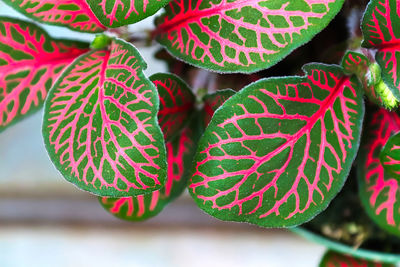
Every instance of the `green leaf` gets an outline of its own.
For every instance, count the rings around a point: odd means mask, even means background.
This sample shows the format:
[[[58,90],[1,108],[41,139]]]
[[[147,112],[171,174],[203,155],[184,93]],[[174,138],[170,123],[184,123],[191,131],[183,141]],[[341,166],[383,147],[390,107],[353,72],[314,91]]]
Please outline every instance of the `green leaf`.
[[[289,1],[275,0],[266,1],[262,0],[222,0],[218,1],[208,0],[193,0],[189,2],[185,0],[173,0],[165,7],[165,14],[158,19],[155,34],[158,41],[172,54],[182,60],[195,66],[221,72],[241,72],[248,73],[271,67],[289,54],[296,48],[311,40],[319,32],[325,28],[342,7],[344,0],[293,0]]]
[[[399,65],[400,53],[400,48],[399,44],[400,40],[400,30],[398,26],[400,23],[400,19],[398,11],[398,6],[399,4],[397,0],[371,0],[366,9],[362,22],[362,29],[364,40],[362,46],[369,48],[378,49],[374,57],[381,68],[382,76],[383,80],[397,100],[400,100],[400,69]]]
[[[195,158],[195,164],[189,190],[199,207],[208,213],[222,220],[243,221],[266,227],[276,227],[293,226],[307,221],[326,208],[332,199],[342,187],[347,177],[358,148],[364,109],[361,89],[357,79],[344,76],[341,68],[333,65],[311,64],[304,67],[307,76],[263,79],[250,85],[227,100],[216,112],[200,141]]]
[[[88,51],[88,43],[52,38],[41,28],[34,24],[29,22],[6,17],[0,17],[0,132],[20,120],[39,110],[42,106],[49,90],[55,81],[66,67],[69,64],[77,57]]]
[[[400,179],[400,131],[389,138],[381,151],[380,156],[380,160],[385,170],[393,175],[398,176],[399,176]]]
[[[172,140],[184,127],[194,112],[196,99],[188,85],[178,77],[172,74],[164,73],[158,73],[153,75],[149,78],[157,88],[160,100],[160,109],[158,113],[158,120],[165,138],[168,141]]]
[[[388,151],[381,151],[385,145],[392,136],[400,131],[400,118],[395,112],[391,112],[381,108],[370,115],[367,121],[357,164],[358,171],[359,193],[364,207],[371,219],[383,229],[393,234],[400,236],[400,191],[399,176],[392,173],[396,169],[388,168],[392,171],[387,171],[388,166],[384,167],[381,163],[380,154],[386,155]],[[391,148],[390,142],[386,150]],[[389,162],[384,163],[389,165]]]
[[[166,144],[167,151],[168,173],[166,185],[159,190],[146,194],[133,197],[115,198],[99,197],[100,204],[109,212],[115,216],[122,219],[132,221],[141,221],[155,216],[170,202],[181,194],[186,187],[190,172],[190,169],[198,138],[198,130],[196,126],[197,119],[194,119],[189,126],[184,129],[179,137],[173,141]]]
[[[93,12],[101,23],[107,27],[114,28],[135,23],[144,19],[154,14],[169,2],[169,0],[85,0],[90,6]]]
[[[92,33],[101,32],[107,29],[100,22],[92,12],[86,0],[2,0],[8,5],[30,18],[43,23],[67,27],[72,30]]]
[[[157,121],[157,114],[159,106],[158,94],[152,82],[143,75],[146,64],[134,46],[119,39],[115,39],[110,46],[110,50],[94,50],[82,56],[73,62],[58,80],[51,90],[45,105],[43,128],[43,134],[46,147],[50,157],[57,168],[66,179],[82,189],[101,196],[124,197],[147,193],[159,189],[164,185],[166,178],[166,153],[163,135]]]

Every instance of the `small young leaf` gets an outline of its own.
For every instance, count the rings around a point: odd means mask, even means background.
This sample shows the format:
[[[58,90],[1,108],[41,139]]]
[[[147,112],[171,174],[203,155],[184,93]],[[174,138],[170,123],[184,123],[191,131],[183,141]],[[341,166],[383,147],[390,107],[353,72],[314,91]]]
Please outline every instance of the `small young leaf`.
[[[390,137],[386,143],[381,151],[380,156],[380,160],[385,170],[393,175],[398,176],[399,176],[400,179],[400,132],[399,132]]]
[[[215,111],[228,99],[236,93],[236,92],[230,89],[226,89],[224,90],[220,90],[212,94],[209,94],[204,97],[203,102],[204,100],[203,113],[202,111],[203,122],[204,128],[206,128],[210,121]]]
[[[166,153],[163,135],[157,123],[158,101],[158,95],[153,83],[144,76],[143,71],[147,66],[134,46],[119,39],[115,39],[112,43],[110,50],[100,50],[92,51],[78,58],[62,75],[50,91],[45,107],[43,130],[45,144],[51,159],[67,180],[75,184],[82,189],[101,196],[124,197],[147,193],[162,188],[166,178]]]
[[[49,89],[62,72],[66,66],[72,62],[75,58],[88,51],[88,44],[84,43],[65,40],[52,39],[46,32],[36,25],[29,22],[5,17],[0,17],[0,132],[13,123],[39,109],[43,104]]]
[[[157,215],[163,208],[167,204],[182,193],[187,184],[188,172],[190,169],[195,148],[195,140],[193,140],[194,134],[193,129],[187,127],[182,132],[181,136],[176,139],[172,142],[167,143],[168,173],[166,184],[162,189],[147,194],[134,197],[116,198],[109,198],[105,197],[99,198],[101,205],[108,211],[119,218],[132,221],[140,221]]]
[[[169,2],[169,0],[86,0],[89,4],[96,17],[100,20],[102,24],[108,27],[114,28],[135,23],[144,19],[154,14]]]
[[[199,207],[208,213],[222,220],[243,221],[267,227],[293,226],[307,221],[326,208],[329,203],[342,187],[346,179],[359,145],[360,129],[363,120],[364,108],[361,89],[357,79],[344,76],[340,67],[318,64],[305,65],[306,77],[271,78],[255,82],[230,98],[216,111],[199,144],[195,159],[195,164],[189,190]]]
[[[194,110],[196,99],[188,85],[178,77],[172,74],[162,73],[158,73],[151,76],[149,79],[153,82],[157,89],[160,100],[160,110],[158,113],[158,120],[165,138],[168,141],[172,139],[184,126],[191,116]]]
[[[309,41],[316,34],[326,27],[342,6],[344,0],[312,0],[290,1],[273,0],[269,1],[261,0],[223,0],[219,1],[205,0],[195,0],[187,2],[186,0],[172,0],[166,7],[166,13],[160,18],[155,34],[159,42],[163,45],[175,56],[195,66],[222,72],[253,72],[270,67],[278,62],[296,48]]]
[[[326,252],[323,258],[320,263],[319,267],[395,267],[395,265],[391,264],[380,263],[358,258],[355,258],[351,256],[342,254],[333,251],[330,251]]]
[[[44,23],[62,26],[65,26],[73,30],[92,33],[101,32],[106,29],[98,20],[91,10],[86,0],[2,0],[7,4],[30,18],[38,21]]]
[[[399,4],[397,0],[371,0],[367,7],[362,23],[362,29],[364,40],[362,45],[367,48],[374,48],[378,50],[375,56],[377,62],[380,66],[382,70],[382,78],[393,94],[400,101],[400,68],[398,64],[400,52],[400,46],[398,45],[400,41],[400,33],[397,29],[400,24],[400,19],[398,11],[398,6]]]
[[[391,136],[400,131],[400,118],[396,113],[388,111],[384,109],[378,109],[367,122],[358,160],[358,170],[359,192],[362,203],[370,217],[382,228],[392,233],[400,236],[400,197],[399,176],[386,171],[380,161],[380,155],[381,151]]]
[[[363,77],[366,73],[368,71],[368,67],[370,63],[367,57],[360,53],[352,51],[347,51],[342,60],[341,64],[344,70],[344,73],[348,75],[355,74],[359,77]]]

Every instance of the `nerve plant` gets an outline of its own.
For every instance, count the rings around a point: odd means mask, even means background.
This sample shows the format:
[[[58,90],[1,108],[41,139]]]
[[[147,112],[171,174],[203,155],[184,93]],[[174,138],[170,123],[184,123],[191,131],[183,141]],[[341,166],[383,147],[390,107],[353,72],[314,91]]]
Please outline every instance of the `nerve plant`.
[[[346,182],[351,183],[358,181],[359,198],[369,218],[353,227],[340,228],[342,235],[336,239],[345,242],[353,239],[342,234],[360,233],[359,229],[373,229],[391,240],[400,235],[400,118],[396,110],[400,99],[400,0],[372,0],[368,3],[350,1],[345,3],[351,29],[345,46],[337,44],[337,65],[317,63],[306,64],[300,76],[265,77],[265,70],[273,66],[311,39],[326,27],[342,8],[343,0],[58,0],[2,0],[8,5],[37,22],[63,26],[75,31],[97,34],[91,43],[52,38],[34,22],[0,16],[0,131],[43,107],[43,138],[50,158],[63,177],[81,189],[98,196],[101,205],[114,215],[127,220],[141,220],[154,216],[187,187],[193,199],[202,210],[221,220],[246,222],[265,227],[290,227],[306,223],[327,208]],[[158,73],[148,77],[143,73],[147,66],[134,44],[141,41],[126,27],[160,11],[154,29],[145,35],[147,43],[159,42],[170,54],[161,52],[156,55],[168,62],[171,73]],[[363,261],[328,252],[320,266],[338,263]],[[322,223],[315,230],[335,240],[333,223],[329,230]],[[371,231],[362,231],[357,241],[357,247],[371,236]],[[312,230],[314,221],[328,216],[330,209],[307,224]],[[340,209],[353,202],[339,196]],[[358,187],[352,187],[350,195],[354,197]],[[226,89],[242,83],[244,88]],[[361,131],[363,136],[359,153]]]

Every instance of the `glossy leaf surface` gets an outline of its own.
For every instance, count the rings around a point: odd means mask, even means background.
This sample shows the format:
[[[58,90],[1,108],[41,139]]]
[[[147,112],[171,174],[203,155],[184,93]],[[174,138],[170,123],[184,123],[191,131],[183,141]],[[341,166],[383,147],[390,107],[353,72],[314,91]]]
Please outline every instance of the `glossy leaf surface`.
[[[201,140],[195,158],[195,164],[189,190],[199,207],[208,213],[222,220],[244,221],[267,227],[293,226],[307,221],[324,209],[343,186],[358,148],[360,133],[364,111],[361,88],[357,80],[343,75],[341,67],[313,64],[304,66],[306,77],[272,78],[258,81],[245,88],[226,101],[216,112]]]
[[[390,137],[400,131],[400,118],[396,113],[388,111],[384,109],[380,109],[371,116],[367,122],[361,148],[359,154],[358,170],[359,192],[363,205],[370,217],[382,228],[396,235],[400,235],[400,196],[399,177],[392,174],[386,171],[380,161],[380,153]]]
[[[146,18],[154,14],[169,2],[169,0],[86,0],[89,4],[94,13],[104,26],[114,28],[135,23]]]
[[[3,0],[4,2],[20,12],[29,17],[40,22],[54,25],[65,26],[73,30],[92,33],[104,31],[106,29],[95,16],[91,10],[86,0]]]
[[[371,0],[366,10],[362,23],[362,30],[364,37],[363,47],[374,48],[378,50],[375,57],[382,70],[382,78],[397,99],[400,99],[400,69],[399,65],[400,53],[400,48],[399,44],[400,40],[400,31],[398,26],[400,23],[400,17],[399,0]]]
[[[53,39],[43,30],[34,24],[25,21],[4,17],[0,17],[0,132],[8,126],[22,118],[38,110],[43,104],[49,89],[65,68],[69,64],[77,57],[84,53],[88,50],[88,45],[85,43]]]
[[[395,267],[395,265],[376,262],[371,261],[358,258],[355,258],[351,256],[342,254],[332,251],[328,251],[324,256],[319,266],[322,267]]]
[[[258,0],[221,0],[217,1],[207,0],[172,0],[166,7],[165,14],[159,20],[156,32],[157,40],[175,56],[195,66],[222,72],[252,72],[270,67],[278,62],[294,49],[307,42],[317,33],[326,27],[331,20],[338,12],[343,4],[343,0],[306,0],[286,1],[274,0],[270,1]]]
[[[234,91],[230,89],[226,89],[224,90],[220,90],[212,94],[209,94],[204,97],[203,102],[204,100],[203,113],[203,121],[204,129],[208,125],[215,111],[228,99],[235,94],[235,91]]]
[[[191,116],[194,110],[196,100],[194,95],[188,85],[178,77],[172,74],[162,73],[158,73],[151,76],[150,79],[156,87],[160,98],[160,110],[158,113],[158,120],[163,133],[166,140],[171,140],[185,125]]]
[[[105,197],[99,198],[100,202],[104,208],[115,216],[122,219],[134,221],[138,221],[147,219],[156,215],[161,211],[166,204],[181,194],[187,184],[188,172],[190,168],[195,147],[195,143],[193,139],[193,129],[185,128],[182,132],[181,136],[176,139],[172,142],[167,142],[168,174],[165,187],[161,189],[148,194],[133,197],[117,198],[109,198]]]
[[[162,188],[166,178],[166,155],[163,135],[157,123],[158,101],[158,95],[154,86],[143,74],[146,65],[138,52],[132,45],[116,38],[111,45],[110,51],[96,50],[83,55],[71,65],[62,75],[52,89],[46,102],[43,128],[44,140],[50,157],[57,168],[67,180],[75,184],[80,188],[101,196],[123,197],[147,193]]]

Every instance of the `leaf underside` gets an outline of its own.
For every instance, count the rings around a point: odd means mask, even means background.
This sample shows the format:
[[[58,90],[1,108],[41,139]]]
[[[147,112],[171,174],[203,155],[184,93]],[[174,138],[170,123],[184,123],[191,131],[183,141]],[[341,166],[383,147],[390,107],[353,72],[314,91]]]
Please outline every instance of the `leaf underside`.
[[[154,86],[143,74],[146,65],[137,51],[132,45],[116,38],[110,46],[110,50],[98,50],[92,51],[82,56],[69,66],[51,90],[46,101],[43,126],[44,139],[50,158],[66,179],[82,189],[101,196],[121,197],[132,196],[147,193],[162,188],[166,178],[166,154],[163,136],[157,122],[158,102],[158,95]]]
[[[114,28],[135,23],[144,19],[154,14],[169,2],[169,0],[86,0],[90,6],[92,10],[101,23],[107,27]]]
[[[43,23],[67,27],[72,30],[92,33],[101,32],[106,29],[95,16],[91,10],[86,0],[2,0],[7,4],[28,17]]]
[[[196,66],[220,72],[253,72],[270,67],[278,62],[296,48],[310,40],[316,34],[326,27],[331,20],[339,12],[344,0],[306,0],[286,1],[274,0],[270,1],[260,0],[221,0],[217,1],[209,0],[172,0],[165,8],[165,14],[159,18],[156,33],[156,38],[170,53],[184,61]]]
[[[267,227],[293,226],[307,221],[326,208],[329,203],[342,187],[347,176],[359,145],[360,130],[364,112],[362,93],[357,80],[343,75],[341,68],[334,66],[311,64],[304,67],[306,77],[273,78],[262,80],[252,84],[230,98],[215,113],[200,142],[195,158],[195,164],[189,190],[199,207],[208,213],[222,220],[243,221]]]
[[[194,111],[195,104],[196,100],[194,95],[188,85],[178,77],[172,74],[164,73],[158,73],[153,75],[149,78],[157,88],[160,100],[160,110],[158,113],[158,120],[166,141],[172,140],[173,137],[182,130]]]
[[[327,251],[329,252],[326,252],[323,258],[320,263],[319,267],[395,267],[395,265],[391,264],[380,263],[358,258],[353,257],[349,255],[340,254],[340,253],[332,251]]]
[[[187,127],[182,132],[180,136],[173,141],[166,144],[167,151],[168,173],[166,184],[162,189],[143,195],[133,197],[115,198],[99,197],[99,200],[102,206],[109,212],[115,216],[124,220],[137,221],[145,220],[158,214],[167,204],[180,195],[186,186],[188,175],[188,170],[190,170],[191,162],[194,153],[195,143],[193,140],[193,129]]]
[[[43,104],[49,89],[65,68],[69,64],[77,57],[88,51],[88,44],[80,42],[76,42],[65,40],[52,39],[46,32],[36,25],[29,22],[5,17],[0,17],[0,132],[12,124],[32,113],[38,110]]]
[[[384,109],[379,109],[370,117],[366,124],[364,136],[360,150],[358,162],[358,172],[359,192],[362,203],[368,214],[380,227],[396,235],[400,235],[400,197],[399,176],[394,175],[390,172],[386,171],[380,161],[380,155],[381,151],[391,136],[400,131],[400,118],[396,113],[388,111]]]
[[[400,99],[400,69],[399,65],[400,55],[400,30],[398,26],[400,23],[400,9],[398,8],[399,4],[397,0],[371,0],[367,7],[362,23],[362,29],[364,40],[362,45],[367,48],[373,48],[377,49],[375,57],[376,61],[380,65],[382,73],[382,79],[392,92],[397,99]]]

